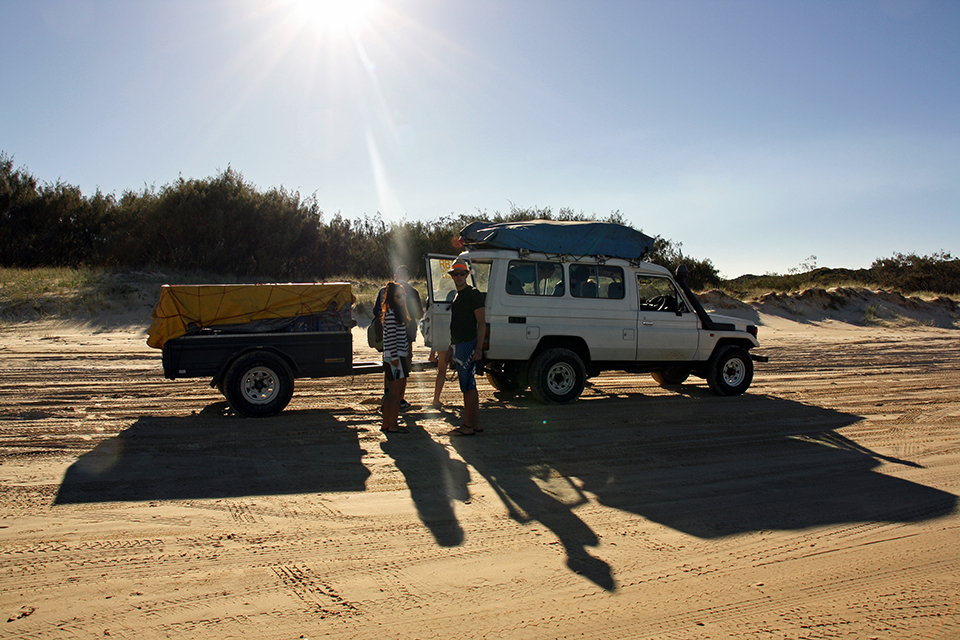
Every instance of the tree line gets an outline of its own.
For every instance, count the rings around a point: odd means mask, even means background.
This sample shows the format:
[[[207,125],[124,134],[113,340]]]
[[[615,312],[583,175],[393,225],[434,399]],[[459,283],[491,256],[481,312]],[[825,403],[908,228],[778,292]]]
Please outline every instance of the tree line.
[[[0,266],[25,268],[44,267],[73,267],[166,268],[286,280],[321,281],[340,276],[381,279],[389,278],[397,264],[406,264],[414,271],[423,269],[422,256],[428,253],[456,253],[452,243],[463,227],[481,217],[493,223],[537,219],[564,220],[593,220],[597,218],[568,209],[530,208],[480,216],[464,214],[446,216],[430,221],[385,222],[379,214],[349,219],[338,213],[326,216],[315,199],[278,187],[261,192],[230,167],[207,179],[182,179],[163,187],[124,192],[119,198],[99,191],[85,198],[79,188],[60,181],[42,184],[23,168],[15,168],[12,158],[2,152],[0,156]],[[657,236],[653,259],[675,269],[681,260],[689,265],[692,281],[719,284],[719,274],[710,261],[684,257],[679,244]],[[628,224],[617,211],[604,220]]]
[[[337,278],[388,279],[398,263],[407,265],[422,278],[422,256],[428,253],[456,254],[452,241],[466,225],[480,218],[493,222],[532,220],[598,220],[595,216],[565,209],[511,207],[509,212],[477,215],[453,214],[428,221],[385,222],[379,214],[348,219],[339,213],[324,215],[315,196],[304,197],[281,187],[260,191],[230,167],[206,179],[181,179],[162,187],[146,187],[117,196],[98,191],[85,198],[78,187],[63,182],[41,183],[24,168],[15,168],[12,157],[0,151],[0,266],[21,268],[60,267],[153,268],[203,272],[286,281],[323,281]],[[690,287],[700,290],[713,287],[787,290],[804,283],[827,285],[854,282],[909,291],[927,291],[951,294],[960,293],[960,261],[944,251],[930,256],[900,254],[876,260],[870,270],[818,269],[785,275],[749,276],[724,281],[710,259],[699,259],[683,254],[682,244],[656,235],[653,252],[647,259],[674,272],[681,263],[688,265]],[[618,211],[600,220],[630,226]]]

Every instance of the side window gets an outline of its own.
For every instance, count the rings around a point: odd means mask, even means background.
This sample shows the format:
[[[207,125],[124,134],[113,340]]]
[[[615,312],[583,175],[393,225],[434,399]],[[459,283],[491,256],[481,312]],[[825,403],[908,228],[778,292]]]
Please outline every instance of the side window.
[[[570,274],[571,292],[574,297],[583,298],[597,298],[598,292],[596,266],[574,264],[569,267]]]
[[[491,263],[487,262],[482,262],[472,261],[471,266],[473,271],[477,289],[484,294],[488,291],[489,279],[491,268]]]
[[[638,276],[638,287],[640,309],[644,311],[683,312],[687,311],[686,305],[671,281],[665,278],[648,276]]]
[[[565,291],[562,264],[544,261],[531,261],[511,260],[508,265],[508,271],[506,281],[506,293],[514,295],[562,296]]]
[[[591,298],[624,299],[624,276],[622,267],[574,264],[570,266],[570,284],[572,296],[580,298]]]
[[[624,299],[624,278],[623,269],[620,267],[600,266],[598,269],[598,282],[600,286],[600,297],[610,299]]]

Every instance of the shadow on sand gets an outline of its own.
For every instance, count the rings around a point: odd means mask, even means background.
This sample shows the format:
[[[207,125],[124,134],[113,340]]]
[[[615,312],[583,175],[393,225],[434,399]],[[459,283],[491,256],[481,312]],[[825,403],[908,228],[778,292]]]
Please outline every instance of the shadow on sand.
[[[949,514],[956,509],[958,496],[877,471],[881,463],[919,467],[916,463],[877,454],[836,432],[861,419],[857,416],[777,398],[753,395],[722,399],[696,387],[683,387],[677,395],[649,397],[638,394],[596,394],[566,406],[540,406],[522,398],[484,404],[483,418],[488,431],[477,436],[434,440],[407,416],[412,433],[384,439],[380,446],[402,472],[420,518],[441,547],[460,546],[466,537],[454,510],[454,501],[469,499],[470,466],[497,492],[510,516],[518,522],[540,521],[562,542],[570,569],[605,589],[616,590],[613,568],[587,550],[598,545],[598,535],[576,514],[576,507],[593,500],[702,539],[766,530],[784,530],[860,522],[913,522]],[[321,411],[292,411],[259,421],[224,418],[224,405],[212,405],[200,415],[182,418],[144,418],[79,458],[65,474],[56,503],[235,497],[249,495],[364,491],[368,474],[353,418]],[[451,456],[453,450],[466,464]]]
[[[118,435],[103,442],[77,460],[66,472],[55,500],[57,504],[120,501],[172,500],[305,493],[363,491],[370,472],[362,463],[363,451],[354,429],[323,411],[298,411],[258,420],[229,417],[226,402],[207,406],[199,415],[179,418],[142,417]]]
[[[464,532],[455,514],[453,502],[470,500],[467,485],[470,479],[469,469],[462,461],[451,457],[449,449],[434,440],[422,429],[414,425],[411,416],[405,416],[411,433],[403,435],[389,435],[380,444],[382,451],[393,459],[398,470],[403,474],[420,519],[430,531],[440,546],[449,547],[459,546],[464,540]]]
[[[648,397],[632,394],[611,397],[597,396],[563,407],[546,407],[521,399],[502,403],[498,409],[483,412],[490,431],[477,437],[456,439],[452,443],[462,458],[494,487],[511,516],[519,522],[537,520],[552,531],[564,545],[570,569],[609,591],[617,588],[609,565],[586,550],[598,544],[597,535],[573,511],[591,496],[600,504],[626,511],[696,537],[711,538],[767,530],[787,530],[859,522],[913,522],[947,515],[956,509],[958,496],[876,471],[883,462],[917,468],[916,463],[874,453],[835,431],[859,421],[860,417],[778,398],[751,395],[724,399],[690,386],[675,397]],[[598,401],[604,404],[602,423],[595,416]]]

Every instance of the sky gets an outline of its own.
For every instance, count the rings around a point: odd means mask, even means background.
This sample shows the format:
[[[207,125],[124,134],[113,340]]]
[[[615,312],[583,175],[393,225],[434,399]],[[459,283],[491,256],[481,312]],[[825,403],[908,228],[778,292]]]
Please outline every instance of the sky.
[[[602,219],[617,211],[633,226],[676,242],[694,259],[710,259],[722,276],[789,272],[804,266],[860,268],[896,253],[960,252],[960,2],[951,0],[242,0],[0,0],[0,149],[41,182],[78,185],[85,196],[164,187],[182,178],[206,179],[230,167],[261,191],[278,187],[316,198],[324,215],[433,221],[452,214],[485,217],[516,208],[567,209]]]

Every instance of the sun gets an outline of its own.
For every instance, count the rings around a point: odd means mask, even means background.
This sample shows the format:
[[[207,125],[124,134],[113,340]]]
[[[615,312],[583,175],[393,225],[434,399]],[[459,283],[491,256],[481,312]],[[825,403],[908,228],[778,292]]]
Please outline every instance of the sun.
[[[312,26],[318,30],[332,34],[351,33],[356,31],[372,18],[377,8],[377,0],[297,0],[292,4],[296,20],[302,21],[304,27]]]

